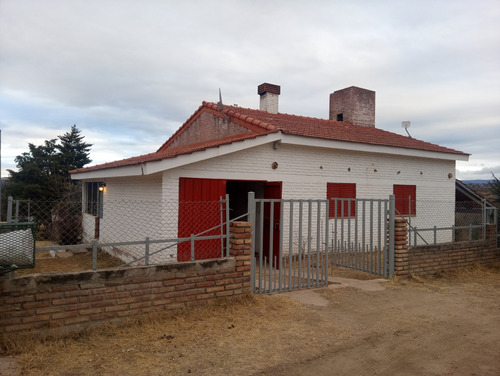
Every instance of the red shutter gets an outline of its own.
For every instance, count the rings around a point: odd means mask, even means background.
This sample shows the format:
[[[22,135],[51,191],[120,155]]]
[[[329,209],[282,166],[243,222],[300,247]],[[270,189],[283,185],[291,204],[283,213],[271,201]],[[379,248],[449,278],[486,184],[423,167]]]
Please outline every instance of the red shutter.
[[[336,198],[356,198],[356,183],[327,183],[327,199]],[[330,218],[335,217],[335,208],[334,201],[331,201],[330,204],[329,214]],[[352,201],[350,207],[350,216],[353,217],[356,215],[356,208],[355,201]],[[344,208],[343,217],[349,217],[349,207],[348,202],[344,202]],[[342,207],[341,202],[337,202],[337,216],[338,218],[342,217]]]
[[[393,192],[395,196],[396,204],[396,210],[402,215],[416,215],[416,185],[393,185]],[[411,200],[411,209],[410,204],[409,200]]]

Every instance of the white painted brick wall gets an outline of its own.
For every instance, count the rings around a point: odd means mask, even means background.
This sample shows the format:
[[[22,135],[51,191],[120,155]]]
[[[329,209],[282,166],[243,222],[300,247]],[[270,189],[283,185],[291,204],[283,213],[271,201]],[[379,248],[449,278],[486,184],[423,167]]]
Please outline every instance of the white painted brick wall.
[[[195,177],[242,180],[283,181],[283,198],[326,198],[326,182],[335,182],[356,183],[358,198],[386,198],[393,192],[393,184],[413,184],[417,186],[417,198],[424,198],[434,200],[454,200],[455,180],[448,178],[448,173],[456,174],[454,161],[442,161],[389,155],[346,152],[295,146],[282,144],[278,150],[273,150],[272,145],[267,145],[194,164],[168,172],[163,176],[180,177]],[[278,162],[278,168],[274,171],[271,166],[273,162]]]
[[[387,199],[393,192],[393,184],[417,185],[417,200],[423,199],[448,203],[436,210],[433,205],[417,206],[417,216],[412,218],[412,223],[418,227],[428,226],[430,217],[434,226],[449,226],[455,221],[452,208],[455,196],[455,179],[447,177],[450,172],[455,177],[455,162],[440,160],[358,152],[350,152],[282,144],[278,150],[274,150],[271,144],[269,144],[178,168],[150,177],[138,177],[131,179],[108,179],[104,203],[105,207],[105,215],[102,236],[116,236],[111,232],[112,226],[106,220],[118,221],[127,218],[133,219],[126,226],[128,236],[168,236],[173,237],[177,236],[177,216],[171,213],[171,202],[176,208],[179,194],[179,177],[207,178],[237,180],[283,181],[282,197],[286,199],[326,199],[326,186],[327,182],[356,183],[357,198],[378,198]],[[130,212],[124,209],[115,218],[106,218],[107,207],[116,200],[134,200],[150,200],[158,204],[142,210]],[[156,211],[161,208],[158,220],[161,225],[161,231],[147,230],[149,226],[135,225],[148,220],[151,211]],[[176,249],[172,248],[169,252],[169,258],[175,261]],[[272,162],[278,162],[278,169],[272,169]]]
[[[82,218],[82,241],[85,242],[89,243],[93,241],[94,240],[95,230],[95,217],[92,215],[85,213],[83,213]]]
[[[139,177],[107,179],[106,184],[106,190],[104,194],[104,214],[100,226],[100,241],[105,242],[117,242],[143,240],[148,237],[153,240],[162,239],[177,232],[177,226],[167,228],[164,219],[164,215],[176,216],[177,210],[177,201],[162,202],[162,174],[156,174],[151,176],[143,176]],[[136,257],[144,256],[145,246],[121,246],[121,251],[126,252]],[[177,259],[172,257],[172,253],[176,255],[176,251],[171,250],[167,252],[162,252],[160,256],[152,256],[151,261],[169,262]],[[165,247],[165,243],[161,245],[151,245],[150,250],[151,254],[160,249]]]
[[[283,181],[282,197],[286,199],[326,199],[326,182],[356,183],[357,198],[367,198],[386,199],[393,193],[393,184],[417,185],[417,216],[412,218],[412,224],[418,227],[429,226],[447,227],[452,225],[454,221],[455,180],[447,177],[449,173],[455,174],[455,162],[420,158],[402,157],[391,155],[360,153],[294,146],[282,144],[278,150],[274,150],[271,145],[266,145],[184,167],[165,173],[164,177],[170,176],[172,184],[163,187],[168,191],[173,190],[173,195],[178,195],[178,177],[196,177],[241,180],[254,180]],[[271,167],[273,162],[278,162],[278,167],[275,171]],[[440,202],[435,210],[433,202]],[[287,223],[288,217],[282,218]],[[446,239],[451,240],[451,234]]]
[[[280,95],[268,92],[260,96],[260,107],[259,107],[261,111],[265,111],[271,113],[278,113],[279,109],[279,96]]]

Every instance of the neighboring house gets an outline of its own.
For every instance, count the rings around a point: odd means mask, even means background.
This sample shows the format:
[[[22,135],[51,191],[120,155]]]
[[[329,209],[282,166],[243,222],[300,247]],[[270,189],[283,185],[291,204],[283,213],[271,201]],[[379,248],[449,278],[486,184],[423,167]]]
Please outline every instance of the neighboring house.
[[[455,226],[479,226],[485,223],[494,223],[495,219],[494,218],[496,208],[492,203],[465,184],[461,180],[456,180],[456,198],[455,221]],[[479,238],[483,228],[475,228],[470,230],[464,229],[456,232],[456,240],[466,240]]]
[[[470,202],[471,206],[478,207],[482,207],[484,206],[493,208],[495,205],[483,196],[479,194],[474,190],[460,180],[456,179],[456,201],[463,203]]]
[[[278,113],[280,86],[264,83],[257,88],[260,99],[260,110],[204,102],[194,113],[157,151],[149,154],[72,171],[72,178],[84,181],[84,226],[87,239],[98,235],[101,240],[118,240],[109,224],[118,222],[125,226],[129,237],[145,237],[186,236],[190,230],[183,225],[184,208],[182,202],[215,201],[229,193],[232,217],[245,213],[248,191],[255,191],[256,197],[296,199],[337,197],[352,198],[385,198],[395,193],[397,210],[404,216],[411,210],[413,224],[417,223],[419,216],[419,200],[455,201],[455,164],[457,160],[467,160],[469,154],[375,128],[375,91],[351,87],[330,94],[329,120]],[[165,224],[160,230],[144,235],[144,227],[137,226],[145,214],[152,211]],[[453,225],[453,204],[435,215],[440,224]],[[119,202],[139,199],[145,202],[132,211]],[[171,260],[186,260],[185,256],[172,249]],[[103,193],[98,190],[104,183],[106,188]],[[97,226],[95,218],[103,217]]]

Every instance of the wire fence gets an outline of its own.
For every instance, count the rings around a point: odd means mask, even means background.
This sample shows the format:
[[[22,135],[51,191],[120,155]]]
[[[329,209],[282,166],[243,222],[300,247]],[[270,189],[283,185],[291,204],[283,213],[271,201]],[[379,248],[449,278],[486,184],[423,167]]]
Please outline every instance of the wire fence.
[[[82,202],[80,197],[55,201],[25,200],[14,200],[9,197],[7,218],[10,222],[25,223],[35,223],[37,249],[47,249],[59,246],[69,249],[82,245],[89,249],[97,246],[108,253],[121,259],[124,263],[149,264],[196,260],[222,257],[227,256],[227,229],[226,220],[229,216],[229,198],[214,201],[186,202],[151,200],[113,200],[109,199],[99,202]],[[407,218],[409,226],[409,245],[412,246],[470,240],[485,239],[485,224],[490,223],[498,223],[498,210],[485,202],[466,201],[462,202],[421,200],[414,202],[408,200],[404,203],[406,212],[398,209],[395,215]],[[403,204],[396,202],[396,209],[401,208]]]
[[[37,249],[45,249],[49,247],[85,244],[90,248],[93,241],[97,241],[106,252],[126,262],[146,263],[146,252],[149,264],[225,257],[227,250],[225,236],[227,230],[225,225],[227,204],[226,200],[203,202],[187,202],[132,200],[107,200],[103,203],[87,203],[83,206],[80,200],[43,201],[33,200],[11,200],[9,202],[9,216],[11,222],[32,222],[36,224],[36,241]],[[98,211],[92,210],[98,206]]]
[[[404,210],[397,210],[396,216],[407,218],[408,222],[409,232],[409,245],[413,246],[471,240],[480,240],[485,239],[486,233],[486,224],[493,223],[498,223],[497,213],[497,209],[486,202],[464,201],[452,201],[418,200],[414,201],[406,200]],[[403,203],[396,202],[396,208],[401,208]]]

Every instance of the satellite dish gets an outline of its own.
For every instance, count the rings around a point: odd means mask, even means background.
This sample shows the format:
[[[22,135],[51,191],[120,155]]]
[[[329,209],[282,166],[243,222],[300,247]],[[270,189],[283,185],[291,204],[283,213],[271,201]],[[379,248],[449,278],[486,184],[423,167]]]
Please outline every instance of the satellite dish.
[[[406,131],[406,132],[410,138],[412,138],[410,134],[409,133],[408,129],[411,125],[411,122],[409,121],[402,121],[402,126]]]

